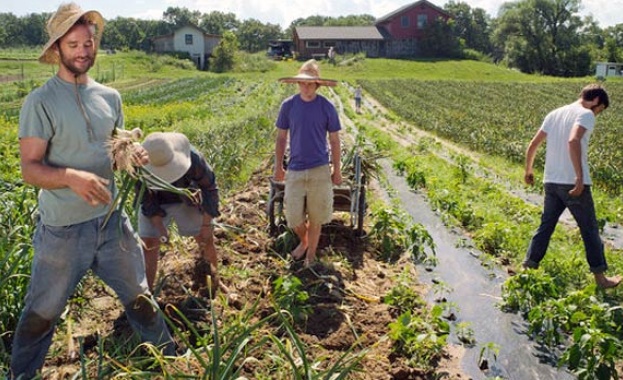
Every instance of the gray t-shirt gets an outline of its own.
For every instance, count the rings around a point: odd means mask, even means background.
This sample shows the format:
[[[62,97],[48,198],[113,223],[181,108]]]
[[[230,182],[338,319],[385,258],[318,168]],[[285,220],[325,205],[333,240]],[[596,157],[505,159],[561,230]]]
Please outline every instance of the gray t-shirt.
[[[83,85],[66,82],[55,75],[41,87],[29,94],[21,109],[19,125],[19,138],[28,137],[36,137],[48,141],[48,147],[44,160],[45,164],[56,167],[65,167],[88,171],[111,181],[109,188],[114,197],[116,192],[111,161],[108,156],[106,143],[112,135],[115,128],[122,128],[124,123],[121,98],[117,90],[100,84],[90,79],[87,84]],[[42,189],[39,193],[39,211],[43,223],[54,226],[67,226],[87,221],[106,214],[110,206],[101,204],[95,207],[91,206],[69,188],[50,190]],[[84,117],[78,98],[89,120]]]

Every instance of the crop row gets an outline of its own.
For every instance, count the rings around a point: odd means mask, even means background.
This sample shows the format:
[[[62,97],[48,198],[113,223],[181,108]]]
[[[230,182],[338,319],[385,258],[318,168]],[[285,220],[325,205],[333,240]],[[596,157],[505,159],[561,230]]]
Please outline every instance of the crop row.
[[[573,82],[529,83],[505,83],[399,80],[363,81],[364,88],[383,104],[418,127],[430,131],[478,152],[504,157],[518,163],[523,162],[526,146],[548,112],[555,108],[575,101],[585,83]],[[606,87],[612,100],[609,109],[598,118],[596,130],[592,137],[589,155],[593,179],[596,185],[614,194],[619,194],[623,189],[623,151],[619,137],[623,131],[623,106],[615,100],[623,98],[623,84],[613,83]],[[536,165],[542,165],[545,153],[540,149]]]

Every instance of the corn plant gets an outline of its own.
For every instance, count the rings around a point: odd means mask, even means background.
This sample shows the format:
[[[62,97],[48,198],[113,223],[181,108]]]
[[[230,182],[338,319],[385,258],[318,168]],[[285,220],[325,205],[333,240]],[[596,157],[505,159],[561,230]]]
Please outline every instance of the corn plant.
[[[4,211],[0,216],[0,266],[3,274],[0,280],[0,323],[2,342],[8,341],[8,334],[15,329],[23,304],[30,275],[30,266],[32,258],[32,250],[30,246],[30,241],[34,228],[34,213],[36,209],[36,197],[34,189],[23,187],[6,188],[0,196],[0,206]],[[5,347],[0,347],[0,355],[6,355]]]

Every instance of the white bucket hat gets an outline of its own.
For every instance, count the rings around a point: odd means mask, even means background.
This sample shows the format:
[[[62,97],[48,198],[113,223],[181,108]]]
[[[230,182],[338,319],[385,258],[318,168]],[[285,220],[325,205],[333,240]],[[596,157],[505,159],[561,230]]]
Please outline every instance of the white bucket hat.
[[[46,30],[49,36],[49,40],[45,45],[39,58],[40,63],[57,64],[60,59],[51,47],[61,38],[75,25],[77,21],[83,18],[90,24],[95,25],[95,50],[97,51],[103,32],[105,23],[104,19],[100,13],[94,10],[83,11],[76,3],[69,3],[61,4],[56,12],[50,18],[47,23]]]
[[[173,132],[157,132],[149,134],[142,144],[149,156],[149,163],[144,167],[165,181],[171,183],[179,179],[187,172],[191,165],[191,159],[190,155],[191,147],[189,140],[184,134]]]
[[[332,86],[336,86],[338,82],[336,80],[326,79],[322,79],[320,76],[320,71],[319,66],[317,60],[311,59],[304,63],[299,70],[297,75],[293,77],[280,78],[279,81],[285,83],[313,82],[319,85]]]

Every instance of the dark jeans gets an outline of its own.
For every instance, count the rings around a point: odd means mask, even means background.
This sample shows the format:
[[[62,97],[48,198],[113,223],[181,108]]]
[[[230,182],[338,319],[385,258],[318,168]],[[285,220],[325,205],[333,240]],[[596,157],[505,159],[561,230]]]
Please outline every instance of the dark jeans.
[[[585,186],[584,190],[579,197],[572,197],[567,193],[575,186],[548,183],[544,184],[545,193],[544,208],[541,219],[541,223],[530,243],[523,265],[529,268],[537,268],[545,255],[551,238],[560,216],[567,207],[578,224],[584,244],[587,259],[591,273],[601,273],[606,271],[607,267],[603,243],[599,235],[599,230],[590,186]]]

